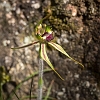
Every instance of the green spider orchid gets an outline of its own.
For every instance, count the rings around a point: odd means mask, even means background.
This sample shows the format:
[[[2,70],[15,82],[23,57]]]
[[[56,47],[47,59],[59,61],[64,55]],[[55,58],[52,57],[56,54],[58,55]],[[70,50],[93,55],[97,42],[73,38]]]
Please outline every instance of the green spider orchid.
[[[83,67],[84,67],[82,64],[75,60],[66,53],[65,51],[60,45],[53,42],[51,41],[54,39],[54,35],[52,30],[50,29],[51,28],[45,25],[43,29],[41,23],[40,25],[36,27],[36,35],[35,33],[37,40],[37,41],[30,43],[30,44],[19,47],[11,48],[14,49],[18,49],[30,46],[35,44],[40,43],[40,48],[39,52],[40,56],[43,60],[47,62],[47,63],[56,74],[63,80],[64,80],[58,73],[54,68],[47,55],[46,50],[46,44],[47,44],[53,47],[57,50],[65,55],[72,60],[79,64]]]

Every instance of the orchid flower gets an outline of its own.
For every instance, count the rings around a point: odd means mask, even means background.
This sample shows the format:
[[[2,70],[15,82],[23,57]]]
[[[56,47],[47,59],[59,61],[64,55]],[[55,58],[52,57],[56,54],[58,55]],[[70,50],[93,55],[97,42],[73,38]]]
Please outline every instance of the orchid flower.
[[[53,32],[50,27],[45,25],[43,29],[43,26],[41,24],[40,25],[36,27],[36,34],[35,35],[37,39],[37,41],[30,43],[30,44],[19,47],[11,48],[14,49],[18,49],[26,47],[39,43],[40,45],[40,47],[39,54],[42,59],[47,62],[47,63],[56,74],[63,80],[64,80],[60,75],[54,68],[54,67],[50,61],[47,55],[46,50],[46,46],[47,44],[53,47],[57,50],[65,55],[69,58],[83,67],[84,67],[82,64],[75,60],[67,54],[63,48],[58,44],[51,41],[54,39],[54,35]]]

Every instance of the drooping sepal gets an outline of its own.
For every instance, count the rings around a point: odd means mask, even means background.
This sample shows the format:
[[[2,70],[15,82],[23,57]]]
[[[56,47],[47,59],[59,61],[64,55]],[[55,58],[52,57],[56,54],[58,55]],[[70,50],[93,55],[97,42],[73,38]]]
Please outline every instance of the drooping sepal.
[[[64,80],[58,73],[54,68],[47,55],[46,50],[46,44],[41,44],[40,55],[43,60],[47,62],[47,63],[56,74],[63,80]]]
[[[75,60],[67,54],[65,50],[59,45],[53,42],[49,42],[48,44],[49,44],[56,49],[65,55],[72,60],[80,65],[84,68],[84,65],[79,62]]]

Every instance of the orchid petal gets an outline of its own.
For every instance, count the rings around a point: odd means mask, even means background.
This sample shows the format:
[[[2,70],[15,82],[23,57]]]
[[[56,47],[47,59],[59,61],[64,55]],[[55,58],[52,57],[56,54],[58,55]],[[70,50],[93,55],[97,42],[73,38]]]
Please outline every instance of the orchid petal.
[[[56,49],[62,53],[75,62],[79,64],[84,68],[84,65],[75,60],[67,54],[63,48],[59,45],[53,42],[49,42],[48,44],[49,44]]]
[[[50,35],[52,32],[52,31],[50,27],[48,26],[46,26],[45,31],[46,33],[47,31]]]
[[[43,60],[47,62],[47,63],[56,74],[63,80],[64,80],[56,71],[53,66],[48,57],[46,51],[46,44],[41,44],[40,55]]]
[[[12,48],[10,49],[19,49],[27,47],[38,43],[40,41],[37,41],[33,42],[29,44],[23,46]]]

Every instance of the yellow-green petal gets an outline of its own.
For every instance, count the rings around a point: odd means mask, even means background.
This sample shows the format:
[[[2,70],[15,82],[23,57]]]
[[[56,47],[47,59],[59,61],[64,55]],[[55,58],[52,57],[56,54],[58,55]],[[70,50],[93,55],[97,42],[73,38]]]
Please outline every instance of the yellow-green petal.
[[[51,42],[47,43],[62,53],[75,62],[79,64],[84,68],[84,65],[79,62],[75,60],[67,54],[63,48],[59,45],[53,42]]]
[[[47,62],[47,63],[56,74],[63,80],[64,80],[58,73],[54,68],[47,55],[46,50],[46,44],[41,44],[41,46],[40,55],[43,60]]]

